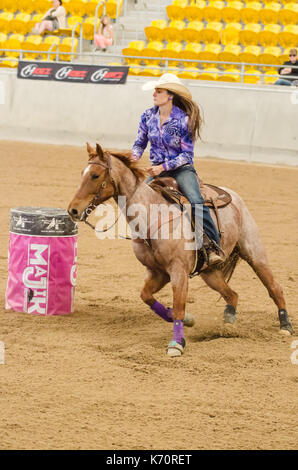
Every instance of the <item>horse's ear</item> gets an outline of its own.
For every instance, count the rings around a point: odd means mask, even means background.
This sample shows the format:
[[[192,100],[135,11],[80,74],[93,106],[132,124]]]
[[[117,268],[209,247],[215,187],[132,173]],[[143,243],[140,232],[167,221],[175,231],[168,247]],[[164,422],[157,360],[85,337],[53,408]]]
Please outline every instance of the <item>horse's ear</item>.
[[[97,142],[96,144],[96,151],[100,159],[103,159],[104,155],[104,153],[101,147]]]
[[[88,142],[86,142],[87,151],[89,155],[92,153],[94,153],[94,149],[92,148]]]

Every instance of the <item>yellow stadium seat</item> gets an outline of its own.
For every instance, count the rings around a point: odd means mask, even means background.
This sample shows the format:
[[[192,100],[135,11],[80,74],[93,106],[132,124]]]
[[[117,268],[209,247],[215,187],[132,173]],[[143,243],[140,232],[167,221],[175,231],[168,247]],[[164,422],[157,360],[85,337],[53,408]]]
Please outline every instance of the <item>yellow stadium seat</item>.
[[[5,49],[5,45],[7,38],[7,34],[0,32],[0,49]],[[4,54],[5,53],[0,51],[0,56]]]
[[[243,80],[245,84],[246,83],[255,84],[259,82],[261,77],[261,72],[257,69],[253,68],[249,68],[244,71],[248,74],[247,76],[245,73],[244,78]]]
[[[83,24],[83,18],[80,16],[72,16],[67,19],[67,24],[69,29],[72,30],[77,23]],[[75,31],[79,33],[80,29],[80,27],[78,24]]]
[[[164,20],[153,20],[150,26],[145,27],[144,31],[146,36],[149,41],[162,41],[164,38],[164,31],[168,23]]]
[[[18,65],[18,59],[12,56],[9,56],[1,62],[1,66],[3,67],[16,68]]]
[[[230,68],[232,67],[228,68],[218,77],[218,81],[231,82],[240,82],[241,80],[241,75],[239,70],[235,68]]]
[[[279,34],[279,44],[283,47],[297,47],[298,37],[298,26],[296,25],[291,24],[284,26],[284,28]]]
[[[142,54],[144,57],[143,61],[144,59],[145,64],[150,65],[157,65],[160,63],[160,59],[155,60],[153,59],[145,59],[146,55],[148,57],[162,57],[162,51],[164,47],[163,43],[160,41],[152,41],[147,44],[147,46],[143,49]]]
[[[240,21],[241,12],[243,8],[243,3],[239,1],[229,1],[225,7],[222,12],[222,19],[227,23],[235,23]]]
[[[269,64],[273,65],[277,64],[281,64],[281,48],[273,46],[268,46],[270,47],[265,47],[260,57],[260,63],[265,64]]]
[[[221,36],[220,40],[223,45],[237,45],[239,42],[239,37],[242,26],[241,23],[229,23],[224,30],[221,31]]]
[[[39,0],[34,9],[40,13],[46,13],[49,9],[53,8],[53,4],[51,0]]]
[[[44,16],[44,14],[43,14],[37,13],[39,14],[34,14],[30,20],[29,22],[30,24],[29,28],[30,27],[29,31],[31,31],[36,25],[36,24],[41,22]]]
[[[68,13],[74,16],[78,15],[79,16],[83,16],[87,14],[88,8],[87,3],[88,5],[88,0],[71,0],[71,1],[67,3],[67,7],[66,8],[65,1],[66,0],[64,0],[63,5],[67,10]],[[95,12],[94,8],[94,12],[92,14],[93,16]]]
[[[38,51],[36,52],[32,52],[24,53],[24,57],[27,59],[35,59],[40,53],[40,45],[42,41],[42,37],[39,35],[29,35],[23,43],[22,45],[22,49],[30,51]]]
[[[246,3],[245,7],[241,11],[241,16],[240,14],[241,20],[245,23],[258,23],[258,22],[260,18],[260,12],[262,9],[262,3],[253,1],[251,2]]]
[[[204,17],[205,20],[209,22],[217,21],[221,21],[222,17],[222,13],[225,5],[223,1],[215,0],[211,0],[205,8],[203,13]]]
[[[153,65],[153,66],[144,67],[142,71],[141,71],[139,75],[144,76],[158,77],[162,75],[162,70],[160,67],[156,66]]]
[[[142,68],[138,65],[135,65],[133,64],[129,66],[129,69],[128,74],[131,75],[138,76],[142,72]]]
[[[122,52],[123,56],[142,56],[145,45],[144,41],[138,40],[140,41],[134,41],[130,42],[128,47],[123,49]],[[129,58],[131,59],[126,58],[127,65],[128,64],[139,64],[143,60],[140,58]]]
[[[199,70],[196,68],[190,67],[186,67],[180,72],[179,72],[178,76],[183,79],[197,79],[199,76]]]
[[[201,37],[201,33],[204,27],[204,23],[200,21],[192,21],[188,24],[187,28],[184,29],[182,33],[183,40],[186,42],[190,42],[194,43],[196,42],[200,42]]]
[[[260,32],[259,37],[259,42],[264,46],[276,46],[278,42],[278,38],[281,28],[282,27],[278,24],[269,24],[265,25],[263,30]]]
[[[280,10],[279,15],[279,20],[282,24],[286,25],[287,24],[293,24],[297,25],[298,21],[298,3],[289,3],[284,6],[284,8]]]
[[[88,16],[89,17],[93,17],[95,16],[95,12],[99,2],[99,0],[89,0],[85,6],[85,11]],[[104,7],[104,3],[102,3],[98,8],[97,14],[100,18],[103,14]]]
[[[95,18],[94,16],[92,17],[88,17],[83,24],[83,38],[87,40],[93,40],[94,38],[94,30],[95,22]],[[97,28],[98,30],[99,22],[100,21],[98,18],[97,23]]]
[[[261,25],[257,23],[250,23],[246,25],[245,25],[244,29],[240,31],[239,36],[240,41],[244,46],[253,45],[257,45],[259,41],[259,36],[261,29]]]
[[[182,40],[182,33],[185,27],[185,22],[181,20],[172,20],[169,24],[164,30],[164,37],[166,41],[178,41],[178,42]]]
[[[206,44],[205,49],[198,53],[199,57],[199,60],[203,61],[207,60],[208,61],[217,61],[220,53],[221,53],[221,45],[217,44]],[[207,63],[206,66],[208,66]]]
[[[179,59],[183,59],[190,60],[198,61],[199,59],[199,53],[202,49],[202,45],[198,43],[187,43],[185,49],[181,51],[179,55]],[[183,65],[187,68],[193,68],[197,66],[197,62],[183,62]]]
[[[220,54],[218,59],[224,62],[240,62],[239,55],[240,57],[241,50],[241,46],[237,45],[226,45],[223,50]],[[228,68],[231,68],[231,65],[227,65]]]
[[[186,8],[188,4],[188,0],[174,0],[172,4],[166,7],[166,11],[168,16],[171,20],[182,20],[185,18],[186,12]]]
[[[211,43],[215,44],[220,42],[221,31],[223,27],[222,23],[220,22],[211,22],[206,25],[206,27],[202,30],[201,35],[201,40],[205,43]]]
[[[279,75],[275,72],[277,71],[270,70],[270,71],[265,72],[263,76],[263,80],[265,84],[273,84],[279,79]]]
[[[203,0],[198,0],[196,1],[194,0],[190,2],[190,5],[187,5],[185,9],[185,17],[190,21],[199,21],[203,19],[203,12],[207,3]]]
[[[31,29],[30,27],[31,25],[30,21],[31,19],[31,15],[27,13],[18,13],[12,22],[12,32],[17,33],[24,34],[28,33]]]
[[[281,9],[281,5],[279,3],[275,2],[271,2],[271,3],[266,4],[264,8],[261,10],[260,15],[260,21],[264,23],[265,24],[277,24],[279,19],[279,14]]]
[[[259,57],[261,52],[261,48],[259,46],[249,45],[250,46],[246,46],[239,56],[241,62],[250,63],[259,63]]]
[[[50,60],[54,60],[56,57],[57,45],[59,45],[60,39],[60,38],[56,36],[51,35],[46,37],[45,37],[44,41],[40,44],[40,50],[45,53],[41,53],[43,59],[48,60],[48,55]],[[51,53],[50,54],[46,53],[51,49]]]
[[[165,58],[179,58],[179,55],[182,49],[182,44],[178,42],[169,42],[163,51],[161,51],[162,55],[161,56]],[[169,60],[168,63],[168,64],[170,67],[175,66],[177,66],[178,62],[176,61]]]
[[[8,33],[12,31],[12,27],[13,13],[9,12],[2,12],[4,13],[0,13],[0,30],[1,32]]]
[[[68,61],[72,60],[71,53],[71,52],[75,53],[77,49],[78,43],[78,39],[76,38],[67,37],[63,39],[59,45],[59,59],[62,61]],[[62,53],[69,53],[68,55],[64,54]],[[73,42],[73,49],[72,46],[72,40]]]
[[[20,53],[21,45],[24,41],[24,35],[20,34],[14,34],[10,35],[5,44],[5,48],[8,49],[18,49],[18,51],[11,51],[7,52],[7,56],[8,55],[11,57],[19,57]]]
[[[201,80],[210,80],[214,81],[217,80],[220,72],[218,68],[214,67],[206,67],[199,76],[198,78]]]
[[[118,13],[119,17],[121,15],[121,11],[123,0],[120,0],[119,3],[118,8],[117,5],[117,0],[107,0],[106,5],[106,13],[110,18],[115,19],[116,19],[117,15],[117,7],[118,9],[119,7]]]
[[[2,0],[1,3],[1,9],[11,12],[16,10],[15,5],[15,0]]]

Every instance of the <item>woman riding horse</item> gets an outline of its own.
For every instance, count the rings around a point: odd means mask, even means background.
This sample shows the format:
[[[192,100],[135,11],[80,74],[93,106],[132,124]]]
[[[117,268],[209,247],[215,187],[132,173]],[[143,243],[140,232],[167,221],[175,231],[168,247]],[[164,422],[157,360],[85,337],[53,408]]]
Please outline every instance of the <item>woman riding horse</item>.
[[[179,190],[189,201],[191,205],[196,227],[195,235],[197,249],[202,248],[202,233],[200,221],[203,217],[204,240],[208,237],[207,246],[204,242],[204,246],[208,254],[208,266],[224,262],[220,245],[220,239],[216,228],[210,214],[209,208],[205,205],[201,194],[196,171],[193,165],[194,149],[194,142],[199,138],[202,121],[198,105],[193,101],[190,91],[184,86],[176,75],[169,73],[164,73],[159,80],[145,83],[141,89],[146,90],[155,90],[153,95],[154,101],[154,107],[146,110],[141,117],[137,137],[132,150],[132,158],[136,160],[140,159],[149,141],[151,145],[150,152],[150,160],[153,166],[148,169],[149,177],[146,182],[152,181],[154,177],[172,177],[177,181]]]

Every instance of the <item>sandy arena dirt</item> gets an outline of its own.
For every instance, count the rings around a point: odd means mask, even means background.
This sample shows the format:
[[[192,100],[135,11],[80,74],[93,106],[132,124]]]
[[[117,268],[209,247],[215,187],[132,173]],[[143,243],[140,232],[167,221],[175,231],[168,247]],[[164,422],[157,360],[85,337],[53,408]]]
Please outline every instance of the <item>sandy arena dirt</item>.
[[[224,302],[197,277],[191,280],[187,308],[196,318],[194,329],[186,329],[187,350],[182,358],[173,359],[166,357],[165,348],[171,337],[172,327],[154,315],[139,297],[145,271],[133,254],[130,240],[98,240],[90,228],[84,225],[79,227],[78,274],[74,313],[66,316],[44,317],[4,311],[4,303],[7,274],[7,254],[9,235],[9,209],[22,205],[66,208],[74,194],[87,158],[86,148],[64,147],[23,143],[0,142],[1,174],[1,261],[0,338],[5,344],[5,364],[0,366],[0,449],[292,449],[297,448],[297,401],[298,365],[291,363],[291,344],[298,336],[287,337],[280,335],[277,310],[263,286],[249,266],[242,261],[235,272],[230,284],[239,294],[238,322],[234,329],[228,331],[222,324]],[[284,291],[292,324],[298,332],[297,306],[298,302],[298,213],[297,208],[298,186],[298,169],[205,159],[195,162],[200,175],[206,182],[231,187],[243,197],[257,222],[274,272]],[[171,290],[168,285],[157,297],[164,303],[171,306]],[[146,167],[146,158],[140,162]]]

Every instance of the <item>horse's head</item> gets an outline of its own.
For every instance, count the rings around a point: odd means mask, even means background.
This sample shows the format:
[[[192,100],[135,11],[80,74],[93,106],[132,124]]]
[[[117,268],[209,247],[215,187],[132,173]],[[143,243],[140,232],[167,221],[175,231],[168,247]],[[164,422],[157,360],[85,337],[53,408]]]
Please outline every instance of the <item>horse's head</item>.
[[[82,177],[80,186],[68,207],[68,213],[74,221],[84,221],[96,206],[105,201],[114,195],[116,191],[115,184],[110,172],[111,158],[110,154],[103,151],[99,144],[96,144],[96,149],[92,148],[87,142],[88,162],[86,167],[82,172]]]

